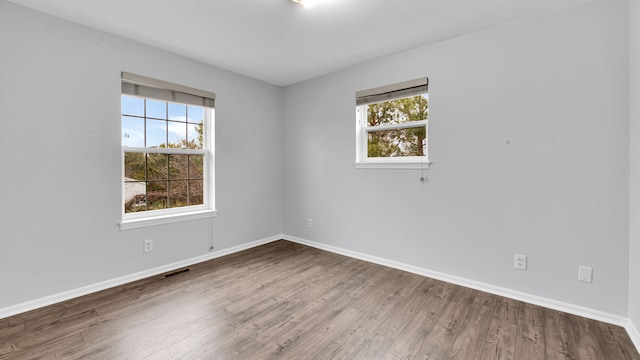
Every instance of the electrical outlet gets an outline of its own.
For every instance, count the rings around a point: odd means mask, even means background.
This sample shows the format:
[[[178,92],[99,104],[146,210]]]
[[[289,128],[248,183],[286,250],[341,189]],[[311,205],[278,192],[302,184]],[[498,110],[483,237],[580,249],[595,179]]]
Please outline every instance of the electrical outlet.
[[[307,219],[307,226],[308,228],[312,228],[313,224],[313,222],[311,218]]]
[[[592,283],[593,271],[594,270],[590,267],[584,266],[579,266],[579,281],[587,283]]]
[[[518,270],[521,270],[526,271],[527,269],[527,256],[525,255],[518,254],[514,254],[514,268]]]
[[[145,253],[152,252],[153,250],[153,241],[152,239],[148,239],[143,241],[143,252]]]

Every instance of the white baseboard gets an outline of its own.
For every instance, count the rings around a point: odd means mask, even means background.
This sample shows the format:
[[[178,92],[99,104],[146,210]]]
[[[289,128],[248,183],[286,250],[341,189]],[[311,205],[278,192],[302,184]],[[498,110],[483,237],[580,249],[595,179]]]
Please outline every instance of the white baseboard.
[[[634,323],[630,320],[629,319],[625,327],[625,328],[636,348],[640,353],[640,333]]]
[[[199,256],[131,274],[75,289],[18,304],[0,309],[0,319],[8,317],[61,302],[114,287],[122,285],[149,277],[158,275],[206,261],[241,251],[281,239],[281,236],[270,237],[209,253]]]
[[[597,310],[576,305],[569,303],[522,292],[485,283],[467,279],[427,269],[353,251],[288,235],[282,234],[282,239],[343,255],[405,271],[462,286],[497,295],[572,314],[624,327],[628,327],[629,321],[627,318]],[[638,344],[635,345],[639,349]]]

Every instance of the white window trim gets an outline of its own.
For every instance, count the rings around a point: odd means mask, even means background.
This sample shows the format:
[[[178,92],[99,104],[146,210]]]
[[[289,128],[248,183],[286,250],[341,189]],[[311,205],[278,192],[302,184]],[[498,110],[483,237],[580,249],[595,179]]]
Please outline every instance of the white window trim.
[[[203,123],[204,128],[207,133],[204,137],[205,144],[204,149],[175,149],[171,148],[121,147],[121,221],[118,225],[120,230],[126,230],[205,218],[210,218],[217,215],[215,208],[215,180],[214,171],[215,167],[214,146],[214,139],[215,107],[205,107]],[[204,170],[205,177],[203,181],[203,204],[199,205],[130,213],[125,213],[124,205],[125,195],[124,180],[125,176],[124,155],[127,152],[166,154],[191,154],[204,155]],[[153,79],[143,77],[123,72],[122,77],[131,82],[133,77],[141,83],[156,85],[154,81],[160,86],[194,93],[199,96],[205,95],[215,99],[215,94]]]
[[[217,210],[200,210],[198,211],[194,211],[171,214],[167,214],[155,216],[148,216],[143,218],[124,220],[119,223],[119,230],[127,230],[145,227],[167,224],[179,222],[213,217],[217,215]]]
[[[416,169],[429,169],[431,164],[428,157],[428,149],[426,156],[394,157],[382,157],[371,158],[367,156],[368,152],[368,131],[393,130],[425,126],[426,132],[426,139],[428,139],[428,120],[424,120],[399,124],[382,125],[373,127],[367,126],[367,121],[366,117],[367,111],[367,104],[356,106],[356,160],[354,163],[354,168],[359,169],[405,169],[409,170]]]

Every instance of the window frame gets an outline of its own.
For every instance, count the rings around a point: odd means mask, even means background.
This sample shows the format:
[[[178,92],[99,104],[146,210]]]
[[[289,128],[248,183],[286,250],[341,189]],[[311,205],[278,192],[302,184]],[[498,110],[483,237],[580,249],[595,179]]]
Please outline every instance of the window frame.
[[[389,124],[374,126],[368,126],[367,107],[372,104],[416,96],[425,96],[428,100],[428,77],[366,90],[356,92],[356,160],[354,164],[355,168],[411,169],[428,169],[430,165],[428,144],[429,134],[429,119],[395,124]],[[368,157],[368,137],[370,132],[416,128],[425,126],[425,142],[424,146],[425,156],[372,157]]]
[[[120,230],[125,230],[143,227],[211,217],[216,215],[214,191],[215,187],[214,169],[214,132],[215,110],[213,106],[213,101],[215,94],[178,85],[122,72],[123,89],[120,94],[121,104],[121,132],[123,115],[122,102],[123,96],[133,97],[190,106],[198,106],[203,108],[203,149],[179,148],[139,147],[123,146],[121,137],[121,174],[120,178],[121,186],[121,221],[119,225]],[[184,155],[203,155],[203,200],[202,204],[127,213],[125,209],[126,198],[125,191],[125,153],[138,153],[147,156],[151,154]],[[151,90],[168,91],[172,93],[179,92],[177,101],[171,101],[162,97],[162,93],[158,96],[149,96],[149,94],[131,94],[131,87],[125,91],[125,82],[128,87],[132,83],[147,87],[151,86]],[[211,106],[195,105],[192,98],[186,101],[179,101],[182,95],[197,97],[207,95],[211,101]],[[144,119],[148,119],[145,114]]]

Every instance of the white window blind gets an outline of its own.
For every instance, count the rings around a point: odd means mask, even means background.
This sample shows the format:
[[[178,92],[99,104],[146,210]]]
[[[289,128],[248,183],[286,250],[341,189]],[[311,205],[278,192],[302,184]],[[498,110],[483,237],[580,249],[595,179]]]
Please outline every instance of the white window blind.
[[[205,91],[180,85],[125,72],[121,72],[122,82],[122,94],[154,99],[158,100],[212,108],[215,106],[215,93]]]
[[[387,101],[424,94],[428,92],[428,78],[424,77],[419,79],[412,80],[380,87],[366,90],[358,91],[356,94],[356,105],[363,105]]]

